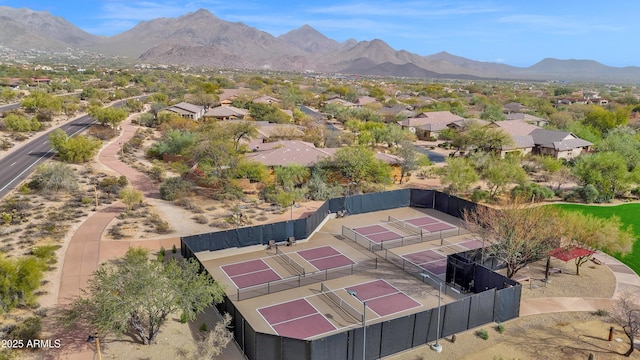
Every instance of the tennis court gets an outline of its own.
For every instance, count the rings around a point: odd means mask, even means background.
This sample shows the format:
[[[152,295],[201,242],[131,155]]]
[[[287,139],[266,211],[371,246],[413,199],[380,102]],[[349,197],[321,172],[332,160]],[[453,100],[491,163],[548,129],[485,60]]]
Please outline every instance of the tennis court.
[[[279,335],[299,339],[304,339],[326,333],[336,330],[336,327],[323,315],[306,299],[302,298],[270,306],[257,309],[257,310],[274,331]]]
[[[354,294],[362,301],[366,302],[366,307],[371,310],[379,316],[384,316],[397,313],[414,308],[420,307],[421,304],[390,284],[383,279],[376,280],[351,286],[345,288],[345,290]]]
[[[373,225],[364,227],[355,228],[352,230],[373,242],[377,244],[383,243],[385,241],[401,239],[404,237],[402,235],[394,231],[388,229],[380,225]],[[379,230],[375,232],[374,230]]]
[[[410,224],[418,227],[429,232],[434,232],[455,229],[456,226],[435,218],[427,215],[427,216],[403,220]]]
[[[238,288],[243,288],[282,279],[267,263],[266,263],[261,259],[252,260],[221,266],[222,270]]]
[[[325,270],[348,265],[355,264],[355,261],[354,261],[344,254],[331,246],[323,246],[304,250],[297,251],[297,254],[319,270]]]
[[[438,276],[440,276],[446,273],[447,259],[447,253],[443,251],[446,247],[440,247],[438,248],[419,251],[402,255],[402,257],[417,265],[421,268],[426,270]]]

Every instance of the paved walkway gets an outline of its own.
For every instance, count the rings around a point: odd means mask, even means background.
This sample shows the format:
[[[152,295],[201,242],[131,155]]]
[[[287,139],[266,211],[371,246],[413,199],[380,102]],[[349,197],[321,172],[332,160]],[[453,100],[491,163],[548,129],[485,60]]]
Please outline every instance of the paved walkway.
[[[640,294],[640,277],[636,274],[627,266],[616,259],[604,253],[598,253],[596,258],[611,270],[617,281],[617,285],[612,298],[600,298],[596,297],[590,298],[561,297],[549,298],[530,298],[521,300],[520,316],[534,315],[544,313],[564,312],[573,311],[585,311],[592,312],[601,309],[610,311],[615,300],[627,293],[633,293]]]

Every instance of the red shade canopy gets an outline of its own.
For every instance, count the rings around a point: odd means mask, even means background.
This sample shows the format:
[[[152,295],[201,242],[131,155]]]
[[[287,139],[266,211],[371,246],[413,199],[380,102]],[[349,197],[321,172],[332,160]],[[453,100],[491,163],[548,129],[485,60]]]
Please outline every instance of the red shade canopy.
[[[554,249],[547,254],[556,258],[566,262],[573,259],[590,255],[594,254],[596,252],[591,250],[583,248],[577,247],[562,247]]]

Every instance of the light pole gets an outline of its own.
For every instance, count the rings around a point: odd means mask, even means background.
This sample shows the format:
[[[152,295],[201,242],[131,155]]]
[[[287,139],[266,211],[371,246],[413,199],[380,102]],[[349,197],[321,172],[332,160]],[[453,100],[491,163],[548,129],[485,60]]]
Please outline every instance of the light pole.
[[[363,303],[362,325],[363,329],[363,339],[362,360],[366,360],[366,301],[364,301],[358,297],[357,292],[353,290],[347,290],[348,293]]]
[[[441,305],[441,301],[442,287],[443,283],[441,281],[437,281],[438,285],[438,307],[437,316],[436,337],[435,344],[431,345],[430,348],[438,353],[442,352],[442,346],[439,342],[440,332],[440,325]],[[421,275],[424,277],[429,278],[433,281],[437,280],[432,278],[427,274],[423,272]]]

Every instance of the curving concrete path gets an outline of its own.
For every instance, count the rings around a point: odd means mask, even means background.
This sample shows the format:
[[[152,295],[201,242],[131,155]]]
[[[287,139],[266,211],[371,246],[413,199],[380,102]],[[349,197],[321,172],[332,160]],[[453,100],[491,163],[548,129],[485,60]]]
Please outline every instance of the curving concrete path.
[[[611,270],[616,279],[616,288],[612,297],[608,298],[589,297],[589,298],[564,297],[544,298],[521,299],[520,316],[534,315],[544,313],[579,311],[585,311],[592,312],[601,309],[611,311],[614,301],[627,293],[640,293],[640,277],[630,268],[613,257],[600,252],[596,256],[601,262]]]

